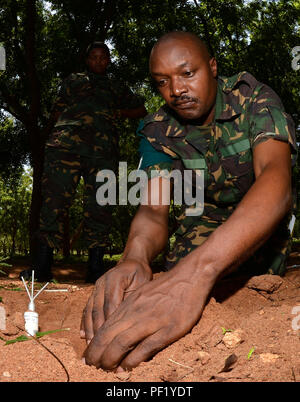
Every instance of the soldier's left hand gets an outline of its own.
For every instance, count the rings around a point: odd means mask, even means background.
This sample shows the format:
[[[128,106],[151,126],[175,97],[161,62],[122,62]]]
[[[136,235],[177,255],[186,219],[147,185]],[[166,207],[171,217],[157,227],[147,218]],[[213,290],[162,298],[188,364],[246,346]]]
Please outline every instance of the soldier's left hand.
[[[108,370],[113,370],[119,368],[130,369],[147,360],[160,350],[182,337],[191,329],[200,318],[207,295],[204,282],[193,279],[185,269],[177,270],[173,270],[162,274],[159,278],[145,284],[125,299],[117,309],[98,330],[86,349],[84,356],[87,364]]]

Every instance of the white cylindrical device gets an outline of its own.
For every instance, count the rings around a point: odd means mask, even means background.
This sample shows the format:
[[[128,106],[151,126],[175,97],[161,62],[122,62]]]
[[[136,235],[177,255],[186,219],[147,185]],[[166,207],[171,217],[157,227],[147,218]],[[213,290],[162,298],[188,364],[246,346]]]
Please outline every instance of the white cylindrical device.
[[[27,311],[24,313],[25,325],[25,331],[26,331],[28,335],[35,336],[38,331],[38,313],[34,311]]]

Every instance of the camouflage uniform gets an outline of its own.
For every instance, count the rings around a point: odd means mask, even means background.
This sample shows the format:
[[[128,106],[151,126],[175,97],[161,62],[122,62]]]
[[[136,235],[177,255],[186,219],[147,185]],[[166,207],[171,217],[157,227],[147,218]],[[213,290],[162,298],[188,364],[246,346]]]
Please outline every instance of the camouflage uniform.
[[[46,145],[43,182],[42,181],[43,200],[38,237],[52,248],[60,248],[63,237],[63,225],[64,217],[73,199],[80,177],[83,177],[85,183],[84,206],[84,230],[83,237],[86,247],[90,248],[107,245],[111,218],[111,206],[99,206],[96,201],[97,188],[102,184],[96,182],[96,174],[103,169],[109,169],[115,171],[117,164],[118,134],[117,129],[119,110],[124,109],[136,108],[143,105],[142,100],[135,96],[127,87],[107,77],[89,72],[72,74],[63,82],[58,98],[54,107],[54,112],[61,112],[60,116]]]
[[[143,162],[140,167],[147,171],[149,177],[153,170],[156,174],[163,169],[172,170],[181,166],[181,169],[204,170],[204,210],[201,216],[186,216],[186,205],[178,219],[178,228],[175,234],[174,246],[167,257],[167,269],[172,268],[179,260],[204,242],[211,233],[229,217],[255,180],[252,159],[252,151],[256,145],[271,138],[290,143],[292,151],[292,162],[295,163],[297,150],[293,120],[284,111],[281,101],[271,88],[259,82],[249,73],[243,72],[229,78],[219,77],[214,121],[209,126],[199,126],[181,123],[174,113],[165,105],[155,113],[144,118],[144,127],[139,130],[139,134],[142,138],[140,148]],[[273,235],[240,269],[248,269],[257,274],[266,272],[280,275],[284,273],[290,246],[290,235],[288,229],[289,216],[285,217]]]

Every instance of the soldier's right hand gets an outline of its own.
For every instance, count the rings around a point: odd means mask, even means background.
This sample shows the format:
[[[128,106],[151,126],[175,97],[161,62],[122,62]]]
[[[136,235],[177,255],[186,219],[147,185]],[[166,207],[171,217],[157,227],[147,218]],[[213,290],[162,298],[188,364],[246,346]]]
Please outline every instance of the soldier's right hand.
[[[87,343],[89,343],[97,331],[111,314],[115,311],[124,299],[139,287],[145,283],[152,280],[152,269],[146,264],[144,264],[134,259],[126,259],[100,277],[96,283],[93,291],[83,311],[81,322],[80,333],[81,338],[85,338]]]

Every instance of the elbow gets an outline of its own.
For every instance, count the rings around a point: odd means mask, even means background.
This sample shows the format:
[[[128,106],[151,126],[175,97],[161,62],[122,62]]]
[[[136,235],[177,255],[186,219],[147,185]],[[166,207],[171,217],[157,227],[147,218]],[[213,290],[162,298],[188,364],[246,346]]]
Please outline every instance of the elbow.
[[[137,109],[136,110],[136,118],[142,118],[146,116],[147,115],[147,111],[144,105],[142,106]]]
[[[142,118],[146,116],[147,115],[147,111],[145,107],[143,106],[133,109],[121,109],[121,117],[127,118],[131,118],[135,119],[138,118]]]

